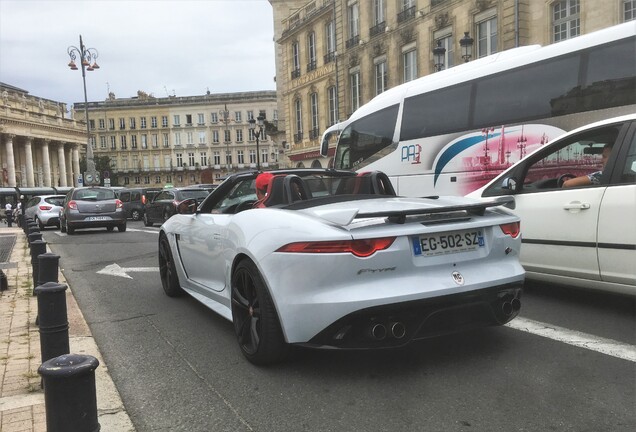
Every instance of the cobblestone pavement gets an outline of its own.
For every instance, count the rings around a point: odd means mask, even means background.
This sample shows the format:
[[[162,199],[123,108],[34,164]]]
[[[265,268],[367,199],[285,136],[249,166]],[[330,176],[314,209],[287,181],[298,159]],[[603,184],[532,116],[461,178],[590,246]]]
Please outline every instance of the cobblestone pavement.
[[[41,379],[37,371],[41,363],[39,328],[34,324],[37,316],[37,299],[33,294],[31,258],[25,235],[21,228],[10,228],[0,227],[0,258],[7,260],[0,263],[0,268],[6,276],[8,289],[0,292],[0,432],[46,432],[46,415],[44,393],[41,387]],[[72,295],[71,289],[67,289],[66,294],[69,325],[69,343],[71,353],[90,355],[97,358],[100,364],[95,371],[98,417],[102,432],[120,432],[135,431],[131,422],[86,323]],[[61,272],[58,281],[63,284],[67,284]]]

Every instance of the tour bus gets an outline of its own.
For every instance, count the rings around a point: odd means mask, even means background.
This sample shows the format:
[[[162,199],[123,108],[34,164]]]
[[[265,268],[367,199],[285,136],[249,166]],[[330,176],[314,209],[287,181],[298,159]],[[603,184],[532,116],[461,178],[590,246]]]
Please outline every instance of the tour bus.
[[[636,111],[636,22],[629,22],[543,47],[536,45],[515,48],[453,67],[400,85],[382,93],[358,109],[345,121],[334,125],[324,132],[321,142],[321,155],[327,156],[330,137],[338,136],[333,168],[355,170],[359,172],[379,170],[389,175],[397,193],[402,196],[465,195],[480,187],[530,152],[565,132],[592,122]]]

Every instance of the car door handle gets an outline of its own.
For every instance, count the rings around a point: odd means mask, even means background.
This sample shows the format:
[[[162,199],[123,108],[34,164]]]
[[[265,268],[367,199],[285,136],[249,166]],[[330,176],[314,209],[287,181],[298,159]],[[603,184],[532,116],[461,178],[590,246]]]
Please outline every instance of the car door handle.
[[[591,208],[589,207],[591,207],[589,203],[584,203],[576,201],[575,202],[571,202],[567,204],[562,207],[566,210],[586,210]]]

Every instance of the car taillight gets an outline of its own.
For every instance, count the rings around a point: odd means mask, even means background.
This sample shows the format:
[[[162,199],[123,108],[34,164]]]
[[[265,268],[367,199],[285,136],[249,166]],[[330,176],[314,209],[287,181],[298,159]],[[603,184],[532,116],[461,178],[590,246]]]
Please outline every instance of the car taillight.
[[[281,247],[276,252],[308,253],[350,253],[359,257],[367,257],[373,255],[376,251],[384,250],[391,246],[395,240],[395,237],[358,240],[330,241],[302,242],[291,243]]]
[[[118,209],[123,208],[123,204],[121,200],[117,199],[116,200],[116,208]]]
[[[500,227],[503,233],[510,236],[514,238],[518,237],[520,233],[520,222],[516,222],[512,223],[506,224],[501,224]]]
[[[73,210],[77,210],[78,208],[77,203],[74,201],[69,201],[68,204],[68,208]]]
[[[39,209],[43,211],[47,211],[52,209],[52,206],[42,205],[41,206],[40,204]]]

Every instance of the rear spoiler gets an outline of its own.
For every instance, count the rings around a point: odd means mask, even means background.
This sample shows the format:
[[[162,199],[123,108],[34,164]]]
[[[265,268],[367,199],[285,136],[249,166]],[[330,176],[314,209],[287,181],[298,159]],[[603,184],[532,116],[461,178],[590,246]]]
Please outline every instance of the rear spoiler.
[[[366,213],[359,213],[354,216],[354,219],[366,218],[387,217],[390,222],[401,224],[405,223],[407,217],[410,216],[461,211],[465,211],[470,214],[478,216],[482,216],[488,207],[505,206],[514,209],[515,205],[515,200],[513,196],[508,195],[506,196],[496,197],[495,199],[467,204],[448,206],[407,210],[401,211],[382,211]]]

